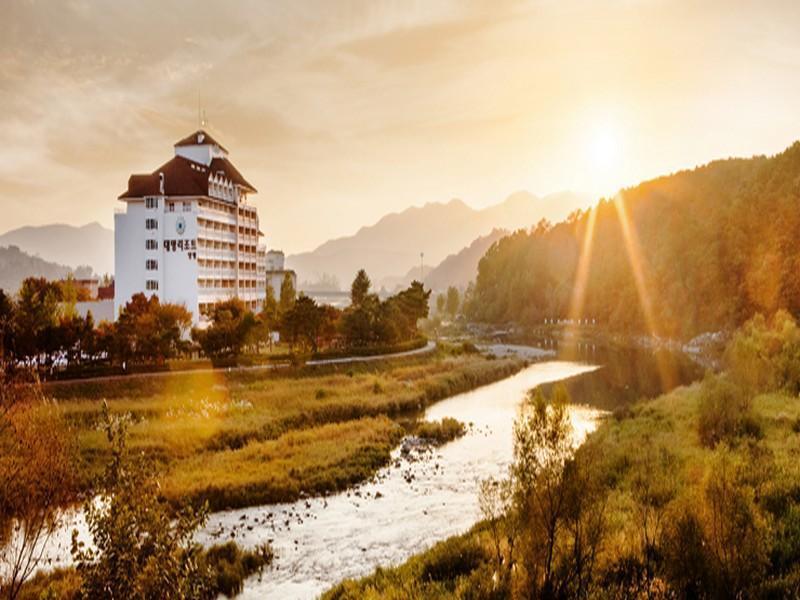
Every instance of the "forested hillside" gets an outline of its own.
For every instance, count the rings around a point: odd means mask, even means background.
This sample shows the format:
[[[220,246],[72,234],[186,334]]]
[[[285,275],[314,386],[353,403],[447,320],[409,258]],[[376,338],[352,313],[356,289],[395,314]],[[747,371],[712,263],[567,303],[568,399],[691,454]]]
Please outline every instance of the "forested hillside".
[[[10,293],[16,292],[25,278],[30,277],[44,277],[51,280],[62,279],[72,273],[77,277],[89,277],[93,273],[89,267],[80,267],[74,270],[67,266],[47,261],[37,256],[31,256],[13,245],[8,247],[0,247],[0,290],[5,290]]]
[[[466,307],[470,317],[481,321],[535,323],[547,318],[594,318],[613,329],[685,338],[707,331],[734,328],[756,312],[770,313],[781,307],[800,314],[800,142],[775,157],[721,160],[696,169],[662,177],[622,191],[616,199],[602,200],[595,209],[593,244],[584,243],[594,218],[590,212],[577,213],[555,226],[543,222],[530,231],[519,231],[495,243],[480,262],[475,289]],[[587,249],[585,294],[582,305],[573,299],[582,247]],[[623,214],[629,224],[626,235]]]

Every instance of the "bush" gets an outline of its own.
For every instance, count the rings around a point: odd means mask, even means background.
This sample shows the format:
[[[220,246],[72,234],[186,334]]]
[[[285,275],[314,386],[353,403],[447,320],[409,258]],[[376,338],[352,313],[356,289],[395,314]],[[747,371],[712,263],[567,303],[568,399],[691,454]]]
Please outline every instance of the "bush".
[[[790,313],[780,310],[768,319],[759,314],[748,321],[733,337],[726,350],[726,360],[731,374],[736,382],[755,391],[771,391],[782,390],[794,394],[800,393],[800,328]]]
[[[466,433],[466,428],[463,423],[454,418],[446,417],[439,421],[424,421],[417,424],[415,429],[417,437],[428,439],[440,445],[462,436]]]
[[[750,413],[751,406],[747,395],[736,385],[724,376],[707,375],[701,385],[699,396],[698,430],[702,444],[707,447],[712,448],[722,441],[731,441],[737,436],[748,433],[759,432],[760,428]]]
[[[462,576],[470,573],[487,560],[486,553],[476,540],[470,536],[452,538],[438,544],[427,554],[421,568],[421,580],[426,581],[452,581]]]
[[[271,549],[265,545],[259,546],[252,550],[243,550],[234,542],[228,542],[224,544],[211,547],[205,554],[204,560],[213,582],[213,588],[219,593],[232,597],[242,592],[245,578],[261,571],[264,567],[271,563],[273,556]]]

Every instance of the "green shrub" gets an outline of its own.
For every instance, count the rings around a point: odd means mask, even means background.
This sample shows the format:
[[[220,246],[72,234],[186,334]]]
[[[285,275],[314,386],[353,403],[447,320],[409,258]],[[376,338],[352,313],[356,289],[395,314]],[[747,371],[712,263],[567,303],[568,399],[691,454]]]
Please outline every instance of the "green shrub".
[[[233,541],[211,547],[206,552],[203,560],[210,573],[215,591],[229,597],[233,597],[242,592],[244,581],[248,577],[259,572],[273,560],[273,554],[270,548],[265,545],[258,546],[253,550],[243,550]]]
[[[454,418],[446,417],[439,421],[424,421],[417,424],[415,430],[416,436],[434,441],[438,446],[462,436],[466,433],[466,428],[463,423]]]
[[[461,536],[452,538],[438,544],[429,552],[425,554],[425,558],[421,568],[420,578],[424,581],[453,581],[462,576],[469,574],[487,560],[486,553],[472,536]]]
[[[731,441],[737,436],[756,430],[760,430],[750,414],[750,403],[746,393],[738,386],[724,376],[707,375],[703,381],[699,393],[699,403],[698,430],[702,444],[707,447],[712,448],[722,441]]]

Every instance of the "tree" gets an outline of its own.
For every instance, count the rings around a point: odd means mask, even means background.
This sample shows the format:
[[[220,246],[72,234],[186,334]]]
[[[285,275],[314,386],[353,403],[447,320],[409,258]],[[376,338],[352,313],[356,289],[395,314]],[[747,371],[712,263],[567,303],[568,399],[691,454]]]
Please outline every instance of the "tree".
[[[151,475],[153,466],[140,457],[131,456],[127,446],[127,417],[110,417],[108,407],[104,403],[104,425],[113,455],[99,483],[100,502],[91,496],[84,506],[84,512],[93,543],[91,548],[78,539],[78,530],[73,532],[72,555],[82,579],[81,596],[86,598],[171,599],[214,597],[208,571],[202,565],[202,549],[192,541],[196,530],[205,522],[207,511],[205,507],[197,511],[186,507],[173,514],[166,503],[159,500],[159,484]]]
[[[201,347],[206,356],[213,357],[238,356],[248,344],[252,341],[251,337],[256,326],[256,319],[252,312],[247,310],[242,300],[234,298],[213,305],[209,315],[211,323],[206,329],[192,329],[192,337]]]
[[[301,349],[310,348],[312,352],[316,352],[318,348],[318,338],[323,321],[323,312],[313,299],[301,293],[291,309],[283,315],[281,330],[282,337],[293,347],[298,344]]]
[[[402,322],[398,324],[402,339],[410,339],[417,334],[417,322],[427,317],[429,313],[429,301],[431,290],[425,291],[422,283],[414,280],[407,289],[403,290],[394,296],[394,301],[396,302],[402,317]]]
[[[257,318],[259,325],[259,339],[266,337],[271,351],[272,349],[272,332],[277,331],[280,327],[280,313],[278,304],[273,287],[268,285],[266,289],[266,295],[263,307]]]
[[[573,457],[572,430],[567,410],[568,394],[564,385],[557,385],[549,405],[539,388],[529,399],[525,414],[516,421],[514,429],[514,460],[511,470],[513,486],[513,510],[522,527],[520,560],[523,567],[520,584],[528,597],[547,598],[586,598],[591,595],[595,559],[604,537],[603,487],[594,474],[596,469],[591,468],[591,460],[578,461]]]
[[[445,311],[446,305],[446,298],[445,294],[438,294],[436,298],[436,310],[438,315],[442,315]]]
[[[14,351],[14,334],[15,306],[12,298],[0,288],[0,368],[4,368],[7,361],[11,361]]]
[[[371,282],[365,270],[364,269],[360,269],[353,281],[351,287],[351,305],[355,307],[359,307],[365,299],[369,293]]]
[[[460,295],[458,289],[453,286],[449,286],[447,291],[446,304],[446,311],[451,318],[454,318],[458,312],[460,305]]]
[[[356,305],[349,306],[345,311],[342,317],[342,332],[347,345],[351,347],[366,346],[377,342],[376,325],[381,305],[379,298],[374,294],[369,294]]]
[[[296,299],[296,292],[294,284],[294,280],[291,274],[287,272],[281,285],[279,304],[279,312],[281,316],[290,310],[294,304]]]
[[[115,325],[114,351],[120,361],[149,362],[162,362],[186,350],[185,335],[191,325],[191,315],[185,307],[167,303],[161,304],[157,296],[153,295],[148,299],[143,293],[136,293],[124,306]]]
[[[50,282],[43,278],[31,278],[24,279],[18,295],[17,308],[15,312],[15,330],[16,350],[19,357],[25,359],[31,359],[44,355],[45,363],[49,364],[54,350],[53,343],[53,331],[56,326],[59,315],[59,303],[61,299],[61,290],[58,284]]]
[[[0,592],[10,599],[17,598],[23,584],[41,565],[42,557],[47,541],[59,523],[59,509],[74,499],[76,490],[74,442],[57,407],[46,400],[33,374],[22,372],[12,377],[0,375],[0,443]]]

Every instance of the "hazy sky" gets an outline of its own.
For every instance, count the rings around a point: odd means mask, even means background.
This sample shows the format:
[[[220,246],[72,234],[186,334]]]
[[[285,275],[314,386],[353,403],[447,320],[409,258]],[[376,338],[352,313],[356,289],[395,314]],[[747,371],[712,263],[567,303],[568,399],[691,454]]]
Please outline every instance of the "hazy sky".
[[[496,203],[518,188],[541,194],[567,189],[607,195],[620,186],[720,157],[778,152],[800,136],[800,2],[624,0],[615,1],[313,2],[222,1],[3,0],[0,13],[0,232],[26,224],[99,222],[110,227],[130,172],[150,172],[172,156],[172,143],[197,128],[198,92],[207,111],[210,131],[231,151],[231,159],[260,191],[255,197],[268,245],[292,252],[310,248],[409,205],[460,197],[475,207]]]

